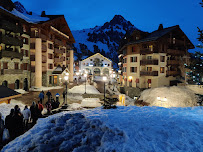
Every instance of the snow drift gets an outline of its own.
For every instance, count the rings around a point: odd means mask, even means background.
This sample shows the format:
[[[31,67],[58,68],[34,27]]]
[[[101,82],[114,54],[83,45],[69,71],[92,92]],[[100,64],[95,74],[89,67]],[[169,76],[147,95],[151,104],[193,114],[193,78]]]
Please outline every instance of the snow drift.
[[[150,104],[150,106],[154,106],[169,107],[187,107],[196,106],[197,102],[197,99],[193,91],[184,87],[178,87],[175,86],[171,87],[162,87],[158,88],[148,89],[142,92],[140,99],[141,100]],[[158,96],[158,100],[157,98]]]
[[[203,140],[202,136],[203,132],[203,107],[183,108],[173,108],[151,107],[141,107],[131,106],[129,107],[119,107],[116,109],[105,110],[105,109],[98,108],[90,110],[77,111],[57,114],[44,119],[39,119],[37,123],[33,128],[23,135],[11,142],[2,149],[2,152],[8,152],[13,151],[17,152],[26,151],[44,151],[48,152],[59,151],[69,151],[80,152],[93,151],[102,152],[106,151],[127,152],[144,152],[148,151],[159,152],[183,151],[185,152],[190,151],[199,152],[203,151]]]

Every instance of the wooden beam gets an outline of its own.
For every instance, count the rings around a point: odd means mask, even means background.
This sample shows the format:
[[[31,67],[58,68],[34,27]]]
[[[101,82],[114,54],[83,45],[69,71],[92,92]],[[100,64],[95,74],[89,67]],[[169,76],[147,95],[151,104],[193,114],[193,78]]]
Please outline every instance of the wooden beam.
[[[21,95],[23,94],[20,94],[16,95],[3,98],[0,99],[0,101],[3,101],[15,98],[23,96]]]

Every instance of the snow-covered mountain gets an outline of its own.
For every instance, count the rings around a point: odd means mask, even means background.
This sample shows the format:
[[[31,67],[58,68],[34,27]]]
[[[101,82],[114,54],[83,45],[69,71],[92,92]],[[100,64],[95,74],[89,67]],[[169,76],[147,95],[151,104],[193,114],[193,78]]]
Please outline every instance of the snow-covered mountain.
[[[30,14],[28,12],[22,4],[18,1],[16,1],[15,3],[14,1],[15,8],[16,10],[22,13],[25,13]]]
[[[74,45],[75,53],[75,59],[81,60],[82,59],[87,56],[89,56],[98,52],[107,57],[111,59],[114,63],[118,63],[118,56],[117,51],[121,40],[125,35],[127,33],[131,33],[135,30],[138,30],[135,26],[131,24],[131,22],[125,19],[120,15],[115,15],[113,19],[109,22],[107,22],[102,26],[97,26],[93,28],[80,30],[72,31],[74,37],[76,41]]]

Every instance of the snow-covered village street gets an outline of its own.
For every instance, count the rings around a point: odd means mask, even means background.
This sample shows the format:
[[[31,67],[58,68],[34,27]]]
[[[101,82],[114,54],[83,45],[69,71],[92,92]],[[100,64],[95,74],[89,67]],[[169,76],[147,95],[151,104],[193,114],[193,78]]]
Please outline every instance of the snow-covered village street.
[[[188,151],[201,152],[203,149],[203,107],[197,107],[173,108],[168,108],[152,106],[146,107],[133,106],[132,99],[126,103],[130,106],[119,106],[115,109],[104,109],[101,107],[89,110],[84,108],[94,104],[93,102],[98,102],[99,98],[92,98],[92,100],[84,100],[82,96],[85,90],[85,85],[82,84],[69,89],[69,98],[82,101],[79,103],[74,103],[69,105],[69,111],[52,115],[46,118],[39,118],[36,125],[28,131],[3,147],[2,152],[41,151],[45,151],[49,152],[56,151],[72,151],[76,152],[87,151],[116,151],[120,152],[131,151],[137,151],[141,152],[150,151],[162,152],[169,151]],[[0,105],[0,110],[4,118],[17,103],[23,111],[24,104],[16,100],[12,100],[8,107],[5,103]],[[93,85],[86,84],[87,94],[100,94]],[[166,92],[162,92],[155,90],[152,94],[148,93],[144,93],[144,98],[156,98],[157,94],[155,92],[166,96]],[[174,99],[174,103],[178,104],[180,102],[184,103],[181,99],[181,87],[179,90],[180,98]],[[178,88],[171,88],[170,94],[176,94]],[[201,88],[195,88],[193,85],[193,91],[199,92]],[[184,100],[191,100],[189,95],[184,98]],[[106,86],[107,89],[112,90],[107,85]],[[113,93],[119,94],[118,90]],[[192,90],[186,90],[189,92]]]
[[[98,1],[84,0],[71,1],[29,0],[0,0],[0,152],[203,152],[203,24],[202,20],[203,6],[203,0],[180,1],[176,0],[165,1],[161,0],[152,1],[144,0],[125,0]]]

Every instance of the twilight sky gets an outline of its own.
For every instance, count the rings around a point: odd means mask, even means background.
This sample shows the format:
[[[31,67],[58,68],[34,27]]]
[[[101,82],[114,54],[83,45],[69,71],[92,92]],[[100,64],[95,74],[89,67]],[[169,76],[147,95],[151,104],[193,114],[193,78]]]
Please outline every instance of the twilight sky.
[[[195,46],[199,44],[196,38],[198,33],[197,31],[197,27],[203,28],[203,20],[202,22],[203,9],[200,4],[201,0],[19,0],[17,1],[21,2],[28,11],[32,11],[40,15],[42,10],[45,10],[47,15],[64,14],[71,30],[78,30],[86,28],[92,28],[97,25],[99,26],[112,19],[114,15],[122,15],[125,19],[130,21],[134,25],[141,30],[151,32],[157,29],[159,24],[162,23],[164,27],[176,25],[180,25],[180,27],[185,33]],[[193,52],[196,50],[200,51],[202,49],[194,49]],[[16,0],[11,0],[15,2]]]

